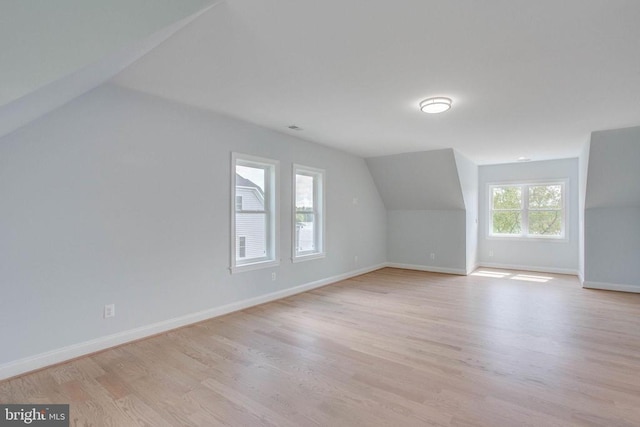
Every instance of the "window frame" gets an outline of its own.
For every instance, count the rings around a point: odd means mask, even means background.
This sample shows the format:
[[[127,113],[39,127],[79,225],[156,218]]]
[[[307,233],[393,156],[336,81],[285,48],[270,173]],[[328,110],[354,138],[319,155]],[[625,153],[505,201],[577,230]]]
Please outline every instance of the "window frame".
[[[325,219],[326,205],[325,189],[326,185],[326,170],[298,164],[293,164],[292,169],[292,244],[291,248],[292,252],[292,263],[322,258],[326,257],[326,223]],[[315,250],[311,251],[298,252],[296,247],[297,227],[297,223],[296,218],[298,213],[296,205],[297,187],[297,175],[313,176],[314,182],[313,190],[314,236]]]
[[[279,190],[279,161],[256,156],[233,152],[231,152],[231,197],[229,198],[231,223],[230,256],[230,272],[234,273],[272,267],[280,264],[279,241]],[[260,167],[265,169],[264,210],[266,217],[266,243],[267,253],[265,257],[242,260],[236,259],[237,241],[240,236],[236,229],[237,198],[236,193],[236,166]],[[241,235],[246,238],[246,234]]]
[[[565,242],[569,240],[569,235],[567,223],[567,219],[569,218],[567,201],[569,196],[569,179],[553,179],[551,180],[539,180],[508,182],[495,182],[487,183],[487,238],[495,239],[533,241],[537,240],[542,241]],[[529,209],[529,187],[550,186],[553,185],[561,185],[561,234],[557,236],[549,235],[529,234],[529,214],[533,209]],[[505,234],[493,232],[493,189],[499,187],[520,187],[522,196],[520,209],[507,209],[504,211],[518,211],[521,215],[522,226],[520,234]]]

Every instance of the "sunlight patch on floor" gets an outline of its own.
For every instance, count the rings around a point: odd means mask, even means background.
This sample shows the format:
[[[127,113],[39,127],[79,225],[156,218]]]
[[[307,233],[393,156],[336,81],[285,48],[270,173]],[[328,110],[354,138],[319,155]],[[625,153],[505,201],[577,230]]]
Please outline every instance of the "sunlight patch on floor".
[[[478,270],[473,273],[470,274],[473,276],[478,276],[494,278],[503,278],[507,277],[511,275],[510,273],[491,271],[482,270]]]
[[[507,278],[511,280],[528,281],[530,282],[545,283],[553,280],[553,277],[541,275],[528,274],[516,273],[511,273],[498,271],[484,270],[478,270],[470,274],[473,276],[477,276],[493,278]]]
[[[526,281],[534,282],[545,283],[553,279],[552,277],[546,276],[532,275],[522,274],[518,274],[514,276],[509,279],[515,280]]]

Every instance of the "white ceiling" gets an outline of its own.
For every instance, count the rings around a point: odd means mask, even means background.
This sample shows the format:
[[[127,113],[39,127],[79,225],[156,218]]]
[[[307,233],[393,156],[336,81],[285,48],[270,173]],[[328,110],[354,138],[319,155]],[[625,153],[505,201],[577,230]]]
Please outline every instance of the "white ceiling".
[[[480,164],[511,162],[521,155],[536,160],[577,156],[591,131],[640,125],[640,2],[633,0],[484,0],[324,0],[230,0],[210,9],[116,77],[117,84],[239,118],[366,157],[453,147]],[[0,11],[0,107],[105,57],[112,52],[213,3],[213,0],[56,0],[7,0]],[[450,96],[455,102],[452,110],[441,115],[426,115],[418,110],[418,101],[432,95]],[[286,129],[292,123],[305,130],[297,132]]]
[[[0,5],[0,83],[0,106],[5,105],[49,84],[86,66],[98,62],[108,55],[112,55],[127,46],[210,5],[213,0],[121,0],[1,0]]]
[[[633,0],[493,0],[489,1],[463,0],[323,0],[228,0],[202,16],[116,78],[117,84],[209,109],[367,157],[453,147],[480,164],[511,162],[521,155],[536,160],[577,156],[592,131],[640,124],[640,2]],[[432,95],[447,95],[454,99],[453,109],[441,115],[426,115],[418,110],[418,101]],[[288,131],[291,123],[305,131]]]
[[[215,6],[214,0],[184,0],[178,3],[172,0],[111,0],[107,3],[102,0],[56,0],[55,4],[48,0],[7,0],[0,3],[0,137],[6,135],[107,81],[169,37],[209,8]]]

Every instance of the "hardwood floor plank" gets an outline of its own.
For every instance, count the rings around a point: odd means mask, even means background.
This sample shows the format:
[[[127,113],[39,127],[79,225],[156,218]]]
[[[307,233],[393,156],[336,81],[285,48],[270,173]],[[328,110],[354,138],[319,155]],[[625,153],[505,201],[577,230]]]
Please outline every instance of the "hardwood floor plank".
[[[386,268],[322,288],[142,340],[0,383],[0,400],[4,403],[70,403],[72,426],[192,426],[217,425],[240,426],[349,426],[353,425],[390,426],[639,426],[640,418],[640,295],[582,289],[574,276],[489,269],[481,269],[468,277]]]

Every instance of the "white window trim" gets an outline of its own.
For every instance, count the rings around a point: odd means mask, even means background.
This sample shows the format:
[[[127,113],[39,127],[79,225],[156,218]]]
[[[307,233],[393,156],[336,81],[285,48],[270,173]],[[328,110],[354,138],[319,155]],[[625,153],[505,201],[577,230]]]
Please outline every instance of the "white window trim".
[[[309,260],[318,259],[326,257],[326,223],[325,219],[326,205],[325,189],[326,185],[326,170],[320,169],[297,164],[293,164],[292,171],[292,244],[291,248],[292,252],[292,256],[291,260],[295,263]],[[316,242],[316,246],[319,246],[319,250],[302,254],[296,254],[296,217],[297,213],[296,204],[296,175],[300,172],[315,175],[319,177],[319,184],[313,189],[316,193],[314,195],[315,203],[318,207],[316,225],[319,225],[319,230],[316,237],[319,241]]]
[[[235,273],[254,270],[276,266],[280,264],[279,225],[280,221],[279,210],[279,161],[240,153],[231,152],[231,196],[229,202],[231,206],[231,228],[230,269],[231,273]],[[235,222],[236,206],[236,166],[238,161],[249,165],[253,164],[258,165],[269,165],[274,168],[273,181],[265,185],[265,200],[269,200],[271,207],[267,210],[269,228],[271,231],[267,237],[267,246],[273,255],[262,259],[257,259],[244,263],[238,263],[236,259],[236,226]]]
[[[532,241],[563,242],[569,242],[569,229],[568,225],[569,213],[569,205],[567,201],[569,198],[569,178],[560,178],[562,179],[540,180],[514,181],[491,182],[486,184],[487,203],[486,207],[487,217],[486,225],[487,235],[487,239],[493,240]],[[539,186],[543,185],[562,185],[562,210],[563,214],[562,223],[562,236],[553,236],[531,235],[525,234],[528,229],[528,192],[525,198],[524,191],[530,186]],[[520,234],[496,234],[492,233],[493,223],[492,225],[493,217],[492,213],[493,209],[492,187],[503,187],[506,186],[523,186],[523,205],[521,209],[523,216],[523,232]]]

